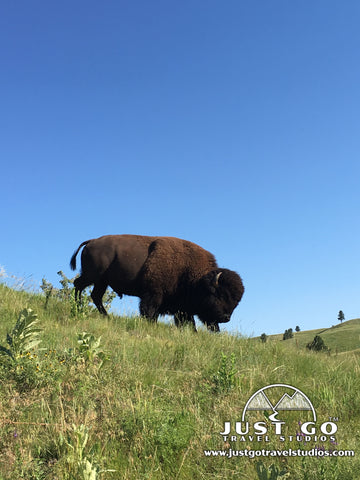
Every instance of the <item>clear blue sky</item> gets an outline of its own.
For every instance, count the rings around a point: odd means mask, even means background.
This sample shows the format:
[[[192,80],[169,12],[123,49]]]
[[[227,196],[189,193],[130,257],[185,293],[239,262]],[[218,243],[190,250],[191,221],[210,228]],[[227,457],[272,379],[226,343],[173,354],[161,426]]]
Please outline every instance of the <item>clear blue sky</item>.
[[[214,253],[220,265],[237,271],[242,277],[247,291],[226,328],[247,334],[276,333],[297,325],[304,329],[335,325],[340,308],[348,319],[360,316],[359,236],[360,176],[360,6],[359,1],[217,0],[62,1],[2,2],[0,13],[1,110],[0,114],[1,204],[0,264],[10,273],[39,284],[43,276],[57,285],[60,268],[70,277],[69,258],[80,242],[105,234],[128,233],[177,236],[194,241]]]

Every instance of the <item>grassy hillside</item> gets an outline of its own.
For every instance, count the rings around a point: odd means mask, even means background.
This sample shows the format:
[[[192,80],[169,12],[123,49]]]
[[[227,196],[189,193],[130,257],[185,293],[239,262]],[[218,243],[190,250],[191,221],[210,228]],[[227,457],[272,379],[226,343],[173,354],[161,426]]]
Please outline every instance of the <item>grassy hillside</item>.
[[[357,353],[360,353],[360,323],[360,319],[355,319],[340,323],[329,328],[324,328],[298,332],[294,332],[294,337],[285,341],[287,346],[295,346],[301,349],[306,348],[306,345],[313,340],[316,335],[320,335],[327,347],[331,350],[331,354],[353,351],[359,350]],[[282,341],[283,334],[267,336],[269,341]]]
[[[358,451],[360,432],[360,365],[358,356],[348,352],[340,357],[313,353],[290,346],[285,342],[260,342],[227,334],[213,334],[201,330],[197,335],[186,329],[181,331],[170,325],[154,325],[138,317],[101,317],[96,312],[80,313],[75,311],[71,302],[51,298],[46,305],[44,296],[15,291],[0,284],[0,344],[4,347],[0,356],[0,480],[56,480],[138,479],[165,480],[267,479],[288,478],[294,480],[316,479],[320,480],[357,479],[360,466]],[[305,393],[311,400],[317,415],[317,438],[300,435],[294,440],[302,422],[311,419],[308,412],[281,412],[286,424],[284,442],[275,434],[267,412],[253,412],[249,418],[251,426],[254,420],[265,422],[269,429],[269,438],[224,440],[220,434],[226,421],[240,421],[243,408],[251,395],[264,386],[278,383],[293,385]],[[249,451],[264,449],[270,451],[289,449],[310,450],[317,447],[317,452],[325,450],[355,450],[355,457],[251,457]],[[13,330],[23,308],[30,308],[37,314],[38,323],[28,327],[27,336],[21,336],[21,326]],[[319,427],[330,418],[336,417],[337,432],[335,441],[320,436]],[[247,449],[248,455],[239,457],[206,456],[204,450],[225,451]],[[42,341],[28,350],[20,346],[37,339]],[[31,313],[25,311],[20,318],[31,320]]]

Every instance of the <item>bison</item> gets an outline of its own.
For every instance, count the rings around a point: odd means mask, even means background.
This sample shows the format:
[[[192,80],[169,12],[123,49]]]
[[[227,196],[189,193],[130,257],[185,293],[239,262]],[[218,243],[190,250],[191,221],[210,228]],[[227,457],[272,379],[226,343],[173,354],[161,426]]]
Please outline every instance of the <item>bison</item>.
[[[218,324],[228,322],[233,311],[243,296],[244,288],[241,278],[236,272],[218,267],[215,257],[209,252],[194,243],[179,238],[133,235],[108,235],[93,239],[81,243],[71,258],[70,265],[72,269],[76,270],[76,257],[80,249],[84,247],[81,256],[81,275],[74,281],[76,301],[80,300],[82,291],[89,285],[94,285],[91,295],[93,301],[100,313],[107,314],[101,300],[108,285],[121,297],[123,294],[140,297],[140,314],[152,321],[157,321],[158,316],[164,314],[173,315],[177,326],[190,323],[195,330],[194,314],[211,330],[219,331]]]

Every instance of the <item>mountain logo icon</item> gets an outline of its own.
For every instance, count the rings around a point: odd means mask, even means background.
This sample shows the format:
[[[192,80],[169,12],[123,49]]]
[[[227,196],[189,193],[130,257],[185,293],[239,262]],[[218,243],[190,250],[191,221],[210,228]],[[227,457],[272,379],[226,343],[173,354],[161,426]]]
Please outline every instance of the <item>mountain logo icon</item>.
[[[299,389],[290,385],[284,384],[272,384],[262,388],[253,394],[249,399],[244,408],[242,415],[242,420],[244,422],[247,411],[273,411],[273,414],[268,417],[274,421],[279,421],[275,418],[279,411],[312,411],[314,423],[316,420],[316,412],[309,398]],[[285,391],[278,401],[274,404],[269,400],[269,393],[270,389],[276,389],[277,393],[280,388],[292,390],[293,394],[289,394]]]

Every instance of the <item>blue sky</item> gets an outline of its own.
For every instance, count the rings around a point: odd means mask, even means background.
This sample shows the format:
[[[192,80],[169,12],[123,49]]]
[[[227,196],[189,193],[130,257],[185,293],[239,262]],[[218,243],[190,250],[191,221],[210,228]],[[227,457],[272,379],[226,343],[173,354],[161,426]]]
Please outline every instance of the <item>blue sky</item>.
[[[336,325],[338,311],[343,309],[346,319],[360,317],[359,293],[360,115],[360,3],[355,1],[320,0],[316,2],[208,0],[63,1],[2,2],[0,9],[1,114],[1,210],[0,263],[7,272],[37,284],[45,277],[57,285],[60,268],[70,277],[69,259],[75,248],[84,240],[106,234],[125,233],[178,236],[195,242],[214,253],[220,265],[237,271],[242,277],[247,291],[226,329],[247,334],[278,333],[297,325],[304,329]],[[118,302],[119,311],[128,304]]]

